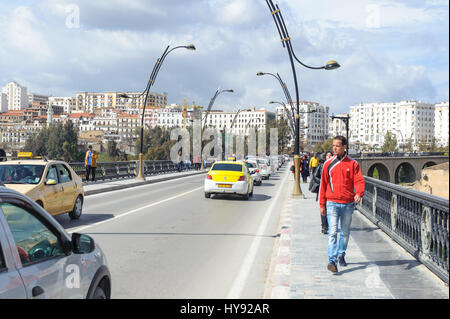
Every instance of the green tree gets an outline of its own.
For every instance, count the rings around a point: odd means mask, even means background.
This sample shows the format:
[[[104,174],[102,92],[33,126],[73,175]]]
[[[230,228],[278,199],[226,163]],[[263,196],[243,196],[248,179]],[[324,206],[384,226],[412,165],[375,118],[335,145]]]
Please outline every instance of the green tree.
[[[389,131],[387,131],[385,135],[383,147],[382,145],[382,152],[392,152],[396,150],[397,146],[397,140],[395,135],[394,135]]]

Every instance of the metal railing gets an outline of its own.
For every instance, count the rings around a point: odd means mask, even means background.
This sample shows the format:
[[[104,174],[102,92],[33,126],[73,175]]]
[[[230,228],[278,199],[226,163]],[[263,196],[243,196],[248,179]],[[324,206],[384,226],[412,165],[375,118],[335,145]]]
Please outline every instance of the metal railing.
[[[366,187],[364,197],[356,208],[429,269],[445,282],[449,284],[449,200],[365,176]]]
[[[123,161],[121,162],[98,162],[95,175],[95,179],[99,181],[116,179],[137,177],[139,161]],[[143,174],[147,176],[175,172],[177,171],[177,164],[176,164],[169,160],[162,160],[156,161],[143,161]],[[86,171],[84,162],[73,162],[69,164],[74,170],[78,176],[85,180]],[[196,169],[192,163],[190,170]],[[186,166],[183,164],[183,170],[186,170]]]

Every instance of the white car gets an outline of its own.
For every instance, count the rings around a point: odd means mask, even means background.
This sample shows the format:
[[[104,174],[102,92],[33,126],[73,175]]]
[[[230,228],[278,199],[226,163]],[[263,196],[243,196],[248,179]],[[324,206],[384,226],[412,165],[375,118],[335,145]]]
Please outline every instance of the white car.
[[[259,169],[256,160],[250,160],[252,159],[244,161],[253,179],[254,186],[255,185],[260,186],[262,182],[262,177]]]
[[[261,158],[257,158],[257,162],[260,170],[260,173],[263,179],[269,179],[270,176],[272,172],[271,168],[270,163],[267,159]]]

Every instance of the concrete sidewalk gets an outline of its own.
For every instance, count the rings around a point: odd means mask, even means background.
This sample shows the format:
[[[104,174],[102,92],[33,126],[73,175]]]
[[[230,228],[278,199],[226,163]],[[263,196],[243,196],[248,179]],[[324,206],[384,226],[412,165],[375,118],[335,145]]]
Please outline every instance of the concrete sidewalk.
[[[284,201],[280,219],[280,238],[275,247],[270,272],[271,289],[266,289],[265,298],[302,299],[449,299],[448,286],[360,213],[356,210],[353,215],[350,238],[346,254],[347,267],[338,266],[339,274],[334,274],[327,270],[328,257],[327,252],[327,235],[322,234],[319,209],[319,205],[316,201],[316,195],[308,191],[308,184],[302,183],[301,188],[307,199],[294,199],[290,194],[293,188],[293,175],[291,174],[289,182],[288,193]]]
[[[133,178],[128,178],[94,182],[83,182],[84,192],[85,196],[111,191],[113,191],[153,183],[185,177],[190,176],[204,174],[209,170],[202,170],[204,171],[196,170],[191,170],[179,172],[167,173],[155,175],[145,177],[145,181],[137,181]]]

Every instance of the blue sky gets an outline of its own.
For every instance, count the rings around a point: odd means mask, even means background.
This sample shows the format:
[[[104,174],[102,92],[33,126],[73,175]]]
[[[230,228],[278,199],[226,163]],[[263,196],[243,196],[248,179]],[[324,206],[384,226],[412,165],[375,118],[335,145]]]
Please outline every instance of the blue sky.
[[[274,22],[264,0],[88,0],[72,0],[0,1],[0,86],[14,80],[28,87],[29,92],[60,96],[74,96],[79,91],[140,91],[144,89],[154,64],[167,45],[175,46],[194,43],[197,51],[177,50],[172,52],[164,63],[152,90],[167,93],[169,103],[193,102],[206,106],[217,88],[232,88],[236,92],[223,94],[217,99],[215,107],[229,110],[254,106],[272,109],[269,100],[283,101],[282,90],[272,77],[256,77],[258,71],[279,73],[287,84],[293,97],[295,92],[287,51],[282,47]],[[335,71],[310,70],[296,64],[301,99],[319,102],[330,107],[330,113],[347,112],[350,106],[363,102],[383,102],[415,99],[433,103],[449,99],[449,0],[391,1],[346,0],[339,2],[328,0],[280,0],[273,3],[278,3],[285,19],[296,55],[305,63],[316,67],[334,58],[343,66]]]

